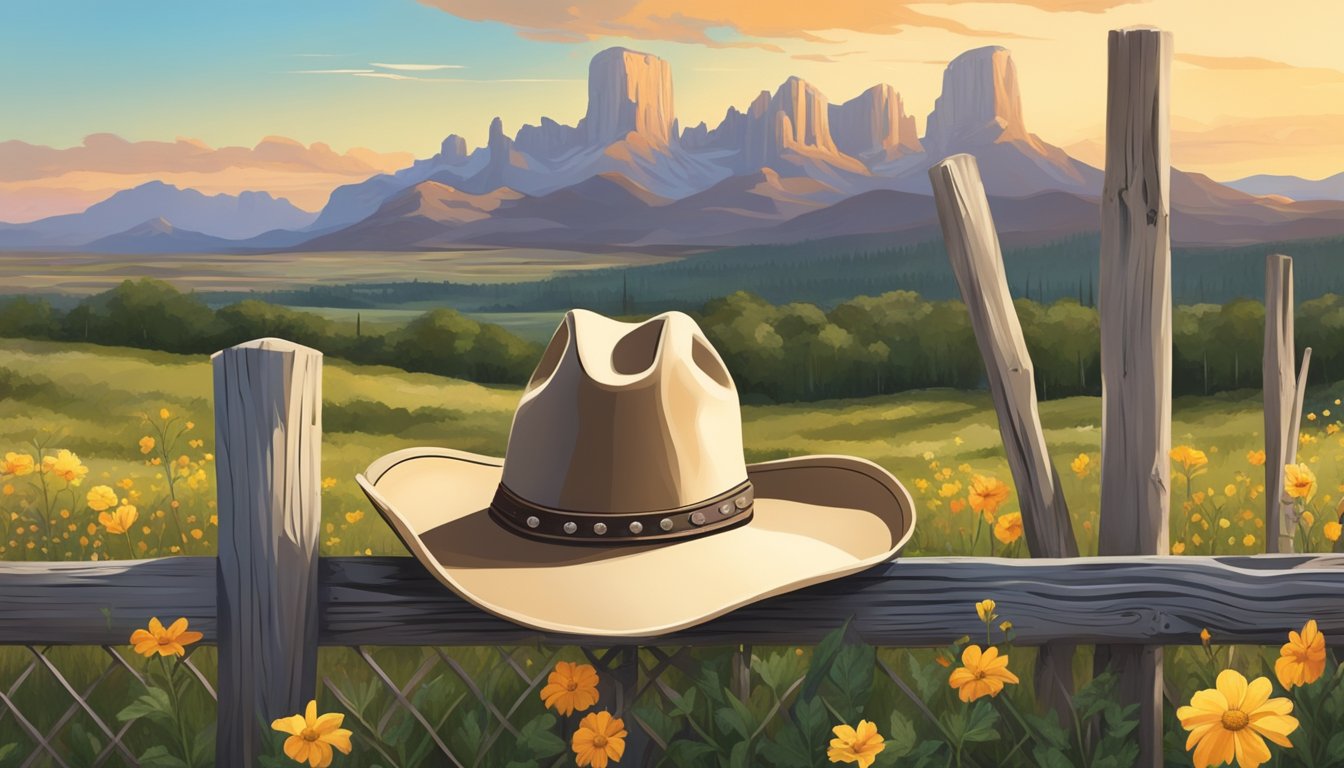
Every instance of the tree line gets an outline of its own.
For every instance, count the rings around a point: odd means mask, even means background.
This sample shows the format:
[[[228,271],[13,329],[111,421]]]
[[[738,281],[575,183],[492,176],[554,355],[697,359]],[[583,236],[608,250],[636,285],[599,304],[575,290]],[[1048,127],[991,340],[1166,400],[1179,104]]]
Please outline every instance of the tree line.
[[[828,309],[807,302],[776,304],[742,291],[704,303],[692,312],[728,365],[745,402],[779,402],[867,396],[934,387],[974,389],[984,386],[984,368],[964,305],[956,300],[930,300],[910,290],[855,297]],[[0,305],[0,336],[62,340],[137,347],[181,353],[206,353],[261,336],[278,336],[319,349],[329,356],[488,383],[519,384],[527,381],[541,348],[494,324],[482,323],[448,308],[431,310],[401,326],[366,333],[359,323],[337,322],[318,315],[250,299],[216,308],[159,280],[131,280],[61,311],[42,298],[14,297]],[[1173,389],[1178,394],[1205,394],[1260,385],[1265,310],[1259,301],[1238,298],[1223,304],[1178,305],[1173,312]],[[1015,304],[1034,365],[1040,398],[1100,394],[1098,315],[1096,309],[1067,297],[1047,304],[1019,298]],[[1312,380],[1327,381],[1344,367],[1344,297],[1330,293],[1296,306],[1297,345],[1313,347]]]
[[[65,312],[41,298],[15,297],[0,305],[0,336],[58,340],[145,348],[185,354],[208,353],[259,337],[279,337],[320,350],[326,355],[364,364],[379,364],[481,382],[513,384],[527,380],[541,348],[494,324],[481,323],[450,309],[434,309],[393,330],[365,334],[361,323],[339,322],[311,313],[250,299],[213,309],[195,294],[183,293],[161,280],[127,280],[109,291],[89,297]]]

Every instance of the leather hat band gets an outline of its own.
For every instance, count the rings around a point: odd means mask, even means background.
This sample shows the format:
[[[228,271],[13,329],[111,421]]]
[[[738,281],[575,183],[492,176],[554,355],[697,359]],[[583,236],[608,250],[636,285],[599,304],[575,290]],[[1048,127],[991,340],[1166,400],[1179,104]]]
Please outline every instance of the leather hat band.
[[[707,534],[746,523],[753,515],[754,492],[749,480],[740,485],[707,501],[692,506],[661,512],[617,513],[580,513],[542,507],[520,498],[501,483],[490,506],[490,514],[496,522],[519,534],[548,541],[595,544],[628,544],[683,539]]]

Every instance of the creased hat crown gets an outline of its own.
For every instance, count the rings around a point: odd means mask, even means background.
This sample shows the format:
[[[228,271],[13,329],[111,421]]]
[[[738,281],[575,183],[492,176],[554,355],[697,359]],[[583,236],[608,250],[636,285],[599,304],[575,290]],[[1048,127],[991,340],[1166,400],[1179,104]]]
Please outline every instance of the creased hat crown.
[[[623,323],[582,309],[568,312],[546,349],[514,415],[501,484],[522,500],[548,508],[584,513],[660,512],[698,504],[741,486],[746,480],[738,392],[722,360],[693,319],[680,312],[667,312],[640,323]]]

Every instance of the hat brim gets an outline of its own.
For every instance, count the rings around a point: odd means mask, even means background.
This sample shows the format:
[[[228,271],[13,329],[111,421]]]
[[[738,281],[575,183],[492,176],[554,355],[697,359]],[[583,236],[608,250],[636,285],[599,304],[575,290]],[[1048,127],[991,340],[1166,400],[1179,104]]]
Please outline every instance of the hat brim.
[[[744,525],[677,542],[602,546],[553,543],[526,538],[505,529],[491,519],[487,510],[501,478],[503,460],[449,449],[410,448],[377,459],[356,482],[416,558],[443,583],[466,600],[495,615],[542,631],[622,637],[653,636],[689,627],[760,599],[856,572],[890,559],[912,534],[915,514],[910,494],[889,472],[867,460],[842,456],[809,456],[748,465],[755,496],[753,519]]]

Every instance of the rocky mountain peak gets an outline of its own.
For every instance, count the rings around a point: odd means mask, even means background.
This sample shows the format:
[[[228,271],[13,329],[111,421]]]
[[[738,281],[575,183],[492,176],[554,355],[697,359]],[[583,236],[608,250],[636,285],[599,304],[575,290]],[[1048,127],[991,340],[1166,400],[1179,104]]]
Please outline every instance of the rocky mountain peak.
[[[913,116],[906,114],[901,95],[890,85],[879,83],[849,101],[829,107],[830,129],[837,147],[847,154],[872,162],[883,162],[905,155],[922,151]]]
[[[988,46],[965,52],[951,61],[944,71],[942,91],[928,119],[924,144],[935,151],[962,146],[1030,139],[1022,118],[1021,99],[1016,71],[1009,50],[998,46]]]
[[[674,109],[671,70],[667,62],[652,55],[615,47],[599,52],[590,63],[588,87],[589,100],[583,124],[589,146],[604,146],[622,140],[631,132],[637,133],[654,147],[667,147],[674,137]]]

